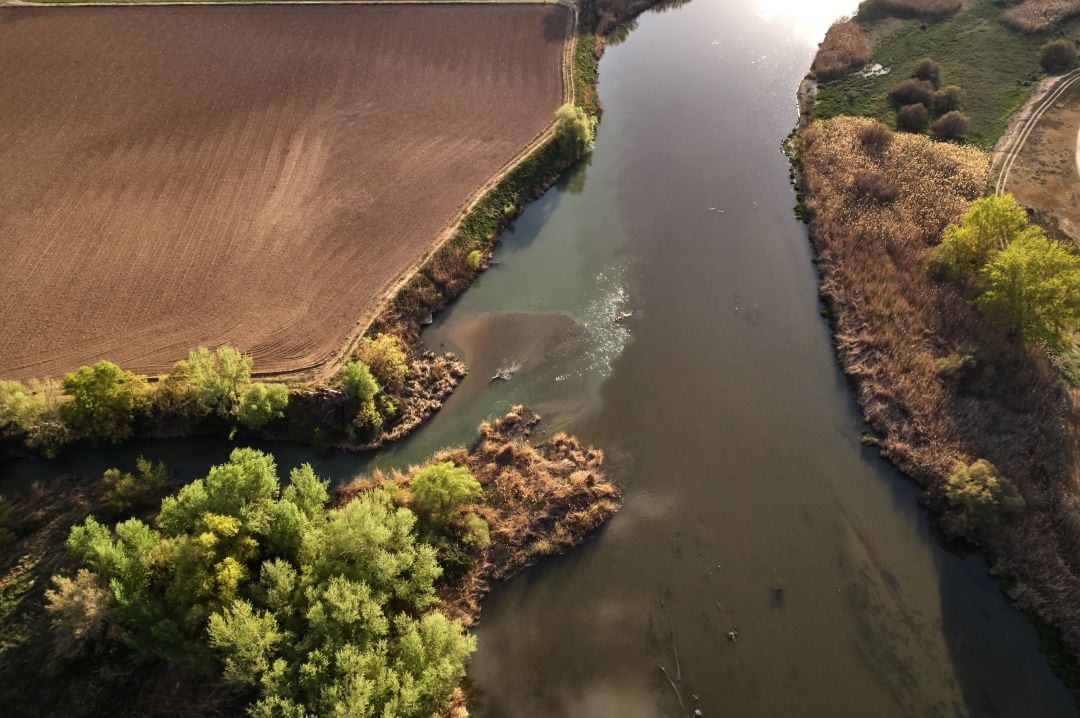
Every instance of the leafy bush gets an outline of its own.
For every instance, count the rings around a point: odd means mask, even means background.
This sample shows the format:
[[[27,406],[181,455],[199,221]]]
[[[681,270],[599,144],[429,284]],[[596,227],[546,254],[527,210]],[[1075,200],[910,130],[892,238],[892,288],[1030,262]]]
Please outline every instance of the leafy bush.
[[[62,447],[71,440],[71,432],[61,415],[60,409],[64,398],[60,384],[56,382],[44,382],[33,380],[26,386],[17,381],[0,380],[0,426],[10,423],[27,434],[26,443],[32,449],[40,451],[47,458],[54,458]]]
[[[374,337],[364,337],[357,346],[357,356],[370,370],[383,388],[395,392],[400,391],[403,387],[409,370],[408,357],[404,346],[398,338],[392,335],[379,333]]]
[[[874,123],[868,124],[859,131],[859,139],[864,149],[871,153],[878,154],[883,153],[890,145],[893,139],[893,132],[888,126],[881,122],[872,122]]]
[[[328,487],[306,466],[292,472],[288,486],[281,491],[273,458],[252,449],[236,449],[227,462],[163,501],[155,529],[134,518],[109,529],[91,518],[72,529],[67,548],[83,566],[75,580],[57,579],[58,586],[83,585],[98,605],[104,590],[108,626],[137,654],[162,658],[185,671],[206,670],[215,658],[222,662],[225,681],[256,696],[247,711],[253,716],[375,715],[426,718],[446,709],[451,693],[464,676],[464,661],[476,645],[459,624],[440,613],[434,587],[440,573],[434,548],[417,540],[415,514],[394,504],[385,490],[367,491],[341,508],[327,510]],[[79,622],[58,619],[53,625],[60,644],[84,645]],[[79,605],[78,592],[69,586],[52,599],[56,616],[76,615],[60,606]]]
[[[1059,73],[1069,70],[1076,63],[1077,51],[1075,42],[1063,39],[1056,39],[1048,42],[1041,48],[1040,65],[1049,73]]]
[[[454,518],[463,507],[477,498],[482,494],[482,488],[466,466],[457,467],[453,462],[449,461],[425,467],[413,477],[410,486],[412,504],[419,510],[430,516],[439,524],[445,524]]]
[[[372,401],[380,390],[380,386],[368,366],[363,361],[354,361],[346,364],[342,367],[341,375],[345,390],[350,395],[364,402]]]
[[[353,421],[353,426],[357,429],[361,431],[362,435],[369,437],[373,436],[382,426],[384,422],[384,417],[374,400],[370,400],[362,402],[356,416]]]
[[[289,400],[289,393],[288,388],[285,384],[256,382],[249,385],[243,393],[235,412],[237,420],[244,426],[255,431],[262,427],[271,420],[282,417]]]
[[[556,112],[556,119],[555,136],[564,155],[571,158],[578,158],[592,149],[595,133],[595,120],[587,114],[584,109],[568,103],[560,107]]]
[[[969,120],[967,116],[958,111],[950,111],[942,116],[932,124],[931,130],[936,139],[944,141],[962,138],[966,134],[969,124]]]
[[[137,395],[146,395],[146,379],[125,371],[109,361],[100,361],[92,366],[83,367],[63,379],[63,392],[72,399],[60,407],[61,415],[68,425],[87,436],[118,442],[131,436]]]
[[[179,369],[189,375],[191,392],[198,413],[205,415],[216,413],[223,417],[233,416],[251,379],[252,358],[229,346],[223,346],[213,350],[203,347],[192,350],[184,366]]]
[[[913,104],[903,106],[898,110],[897,117],[897,126],[904,131],[919,133],[925,129],[929,121],[929,113],[925,104]]]
[[[896,85],[890,90],[889,97],[894,106],[900,107],[919,104],[929,107],[934,100],[935,88],[933,84],[924,80],[914,79],[908,79]]]
[[[931,107],[934,112],[940,115],[960,109],[963,102],[963,89],[955,85],[949,85],[935,92]]]
[[[931,83],[936,88],[938,85],[940,77],[940,64],[929,58],[924,58],[917,61],[913,72],[913,77],[919,80]]]
[[[469,268],[474,271],[478,271],[483,265],[483,258],[481,252],[478,250],[472,250],[467,256],[466,261]]]
[[[136,473],[124,472],[117,468],[110,468],[103,473],[106,501],[113,513],[120,514],[152,505],[158,498],[164,489],[170,473],[167,465],[163,462],[154,463],[140,456],[136,460]]]
[[[1022,511],[1026,502],[1013,484],[999,474],[996,468],[986,460],[980,459],[968,466],[958,462],[954,471],[945,482],[944,491],[949,507],[942,517],[942,525],[951,536],[975,541],[979,535],[997,528],[1003,520]]]

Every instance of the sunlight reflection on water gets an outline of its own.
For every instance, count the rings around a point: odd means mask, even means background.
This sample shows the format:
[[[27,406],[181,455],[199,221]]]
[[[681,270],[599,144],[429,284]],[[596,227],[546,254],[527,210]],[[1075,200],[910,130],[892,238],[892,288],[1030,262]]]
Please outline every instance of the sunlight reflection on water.
[[[857,5],[856,0],[756,0],[758,15],[768,21],[778,20],[795,28],[794,36],[813,45],[818,44],[828,27],[841,18],[853,14]]]

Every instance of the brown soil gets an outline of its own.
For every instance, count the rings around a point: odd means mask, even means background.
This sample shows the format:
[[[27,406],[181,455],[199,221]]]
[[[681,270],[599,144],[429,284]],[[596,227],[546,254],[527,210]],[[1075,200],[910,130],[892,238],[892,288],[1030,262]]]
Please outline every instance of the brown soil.
[[[421,259],[474,193],[548,126],[563,97],[562,52],[569,15],[565,7],[528,5],[345,6],[0,8],[0,60],[8,70],[0,80],[0,246],[7,268],[0,296],[0,377],[53,376],[103,356],[141,373],[163,371],[195,345],[229,343],[251,353],[262,372],[297,371],[327,361],[373,313],[394,283]]]
[[[1080,84],[1074,84],[1040,118],[1025,142],[1013,164],[1004,190],[1013,194],[1021,204],[1034,210],[1042,222],[1080,244],[1080,174],[1077,167],[1077,143],[1080,130]]]

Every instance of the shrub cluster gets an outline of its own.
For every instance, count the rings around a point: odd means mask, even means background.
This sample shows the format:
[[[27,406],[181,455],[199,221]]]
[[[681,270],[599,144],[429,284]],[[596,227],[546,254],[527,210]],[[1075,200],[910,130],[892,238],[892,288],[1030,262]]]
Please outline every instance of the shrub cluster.
[[[952,537],[977,541],[979,536],[998,528],[1004,520],[1017,514],[1025,508],[1025,501],[1014,485],[1000,474],[990,462],[980,459],[969,465],[958,463],[953,472],[944,483],[943,492],[949,506],[942,517],[942,525]]]
[[[28,447],[50,458],[75,437],[118,443],[132,437],[134,423],[141,417],[167,417],[180,421],[216,418],[255,430],[282,416],[289,397],[286,385],[254,382],[251,377],[251,358],[231,347],[224,346],[214,350],[202,347],[191,351],[187,359],[177,363],[172,372],[153,382],[104,360],[68,374],[61,383],[0,381],[0,427],[11,426],[23,433]]]
[[[75,658],[114,638],[138,657],[164,660],[182,672],[199,675],[218,666],[225,681],[251,696],[248,712],[251,716],[362,715],[429,716],[442,713],[464,675],[464,663],[476,642],[439,610],[435,587],[442,573],[435,548],[421,539],[421,534],[447,540],[441,524],[423,525],[408,504],[409,493],[393,487],[369,489],[339,508],[329,508],[327,486],[307,465],[294,470],[283,490],[272,457],[252,449],[235,449],[227,462],[164,500],[152,525],[133,518],[108,528],[91,517],[72,529],[66,546],[80,566],[73,577],[57,576],[47,596],[57,658]],[[465,469],[436,470],[416,475],[412,493],[421,513],[438,512],[441,521],[460,520],[480,535],[482,520],[463,506],[480,495],[479,487]]]
[[[1049,73],[1060,73],[1071,69],[1077,60],[1077,48],[1075,42],[1063,39],[1056,39],[1048,42],[1041,48],[1040,63],[1044,70]]]
[[[897,84],[890,90],[889,99],[897,109],[897,128],[908,132],[923,133],[936,115],[931,130],[937,140],[959,140],[966,134],[969,123],[968,117],[959,111],[962,104],[962,88],[952,85],[940,88],[940,64],[929,58],[923,58],[915,64],[912,77]]]

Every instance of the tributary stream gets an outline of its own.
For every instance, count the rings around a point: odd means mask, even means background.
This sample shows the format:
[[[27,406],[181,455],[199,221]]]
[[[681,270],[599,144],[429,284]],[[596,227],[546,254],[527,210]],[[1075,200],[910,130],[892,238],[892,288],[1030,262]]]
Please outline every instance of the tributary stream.
[[[460,353],[472,373],[435,419],[406,442],[371,458],[272,446],[283,468],[309,460],[323,476],[342,481],[373,467],[418,462],[440,446],[469,441],[478,423],[522,402],[544,414],[547,433],[567,429],[607,451],[609,473],[625,490],[623,511],[583,548],[527,571],[494,591],[485,603],[469,678],[472,715],[483,718],[579,716],[621,718],[685,715],[698,707],[704,716],[1076,716],[1076,703],[1041,655],[1035,630],[1006,600],[983,559],[944,548],[911,484],[858,441],[864,426],[836,360],[820,310],[806,229],[793,216],[794,197],[780,145],[796,120],[794,93],[828,24],[854,6],[852,0],[696,0],[644,15],[602,59],[600,93],[606,111],[592,158],[521,215],[495,255],[497,263],[426,332],[431,347]],[[55,471],[91,475],[141,454],[170,461],[184,476],[196,476],[228,454],[225,441],[161,441],[102,451],[71,451],[58,462],[16,461],[0,466],[0,490]],[[490,382],[494,372],[516,366],[510,382]],[[687,710],[660,669],[661,664],[677,685]]]

